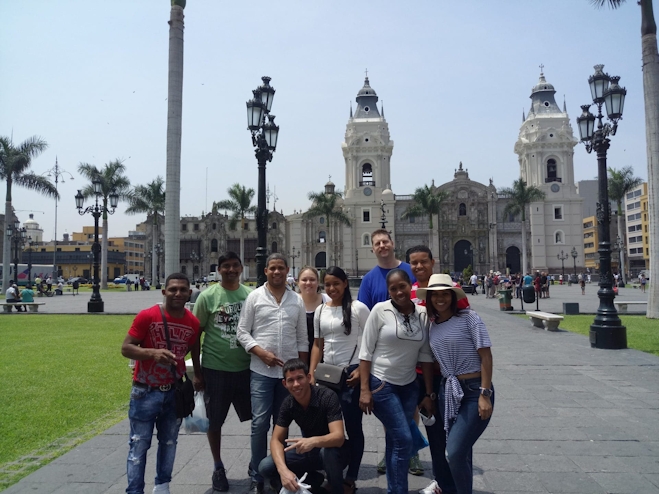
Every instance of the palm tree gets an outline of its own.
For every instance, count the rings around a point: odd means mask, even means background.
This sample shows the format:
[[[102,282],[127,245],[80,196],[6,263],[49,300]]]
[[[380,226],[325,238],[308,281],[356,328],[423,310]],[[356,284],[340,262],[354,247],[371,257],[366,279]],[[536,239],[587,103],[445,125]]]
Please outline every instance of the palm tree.
[[[525,274],[528,270],[527,258],[526,221],[526,210],[529,204],[545,199],[545,193],[535,186],[528,186],[524,180],[521,178],[514,181],[512,188],[502,188],[499,192],[500,195],[508,196],[509,200],[503,211],[504,218],[512,214],[514,216],[521,215],[522,253],[522,269]]]
[[[108,200],[109,196],[113,191],[116,192],[120,200],[130,200],[130,183],[128,178],[124,175],[125,169],[125,165],[119,160],[115,160],[105,164],[103,168],[99,170],[96,166],[86,163],[80,163],[78,167],[78,172],[91,181],[98,179],[101,181],[101,190],[103,213],[101,263],[101,289],[107,289],[107,267],[108,245]],[[89,184],[81,190],[84,197],[94,197],[93,185]]]
[[[13,218],[12,195],[12,185],[15,184],[40,193],[47,196],[59,199],[59,195],[55,186],[46,178],[28,171],[31,165],[32,159],[40,155],[48,146],[44,140],[37,136],[30,137],[16,147],[10,138],[0,136],[0,179],[5,180],[6,184],[5,225]],[[2,286],[4,291],[9,283],[9,267],[11,259],[11,243],[5,239],[2,258],[3,264]]]
[[[659,53],[656,34],[657,29],[653,11],[652,0],[638,0],[641,10],[641,37],[646,133],[648,180],[648,191],[649,235],[651,239],[659,239],[659,202],[657,198],[659,194],[659,169],[654,168],[659,165]],[[659,319],[659,283],[650,283],[648,301],[647,318]],[[590,0],[595,5],[600,7],[606,4],[613,8],[621,6],[626,0]],[[649,247],[651,260],[659,259],[659,242],[651,241]]]
[[[630,165],[618,171],[609,166],[608,171],[608,195],[610,200],[616,202],[617,208],[617,219],[618,237],[624,242],[625,236],[623,230],[623,213],[622,204],[628,192],[639,186],[643,181],[642,179],[633,175],[633,169]],[[620,253],[620,268],[621,282],[625,282],[624,268],[625,266],[624,255],[625,251],[621,248]]]
[[[350,218],[337,206],[337,200],[342,197],[341,192],[309,192],[308,199],[312,201],[312,207],[303,214],[303,218],[308,219],[310,218],[321,217],[325,218],[328,233],[327,238],[328,247],[327,250],[328,254],[326,257],[326,267],[330,266],[332,261],[333,245],[332,230],[332,222],[336,222],[341,225],[351,226]]]
[[[436,251],[438,258],[441,243],[439,217],[442,203],[446,200],[449,194],[445,191],[434,190],[426,184],[422,187],[416,189],[413,195],[414,204],[408,207],[402,215],[402,219],[420,217],[428,215],[429,221],[429,229],[432,236],[433,226],[433,215],[437,215],[437,238],[438,242]],[[431,248],[432,246],[432,238],[431,240]]]
[[[126,210],[126,214],[139,214],[146,213],[147,217],[151,214],[153,223],[152,229],[151,274],[151,282],[156,283],[159,277],[156,276],[157,270],[157,262],[156,245],[159,241],[160,237],[159,225],[160,217],[165,211],[165,198],[164,181],[162,177],[158,176],[155,180],[145,185],[138,185],[134,187],[129,199],[130,205]]]
[[[256,206],[250,205],[256,192],[251,188],[247,188],[235,182],[227,191],[230,199],[213,203],[213,210],[221,209],[231,211],[232,215],[229,224],[231,229],[235,229],[238,221],[240,221],[240,257],[242,262],[245,263],[244,254],[244,222],[247,214],[256,212]]]
[[[185,0],[172,0],[171,5],[169,27],[169,53],[167,134],[166,157],[165,254],[165,276],[179,271],[180,251],[180,185],[181,161],[182,109],[184,34],[184,16]]]

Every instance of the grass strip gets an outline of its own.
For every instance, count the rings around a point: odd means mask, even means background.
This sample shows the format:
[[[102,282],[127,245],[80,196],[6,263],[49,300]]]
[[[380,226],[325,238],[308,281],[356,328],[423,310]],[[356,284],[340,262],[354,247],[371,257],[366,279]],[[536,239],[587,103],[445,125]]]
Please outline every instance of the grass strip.
[[[106,315],[48,315],[44,314],[13,320],[2,324],[4,358],[0,362],[0,394],[3,398],[3,412],[0,424],[0,491],[17,481],[28,473],[124,418],[130,392],[131,376],[127,360],[120,354],[120,347],[134,316]]]

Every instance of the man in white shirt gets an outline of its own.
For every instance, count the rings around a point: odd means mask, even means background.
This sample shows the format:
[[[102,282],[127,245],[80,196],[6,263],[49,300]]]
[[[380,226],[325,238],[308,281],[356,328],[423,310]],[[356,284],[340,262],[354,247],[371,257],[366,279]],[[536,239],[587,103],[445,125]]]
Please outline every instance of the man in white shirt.
[[[282,370],[284,362],[293,358],[299,358],[308,363],[308,341],[305,308],[301,297],[286,287],[286,279],[289,268],[285,256],[275,253],[267,258],[265,271],[267,282],[249,294],[243,306],[237,329],[237,339],[244,349],[251,354],[250,377],[252,416],[250,476],[251,476],[250,494],[260,494],[264,492],[264,479],[258,472],[259,463],[267,456],[267,436],[272,416],[277,417],[282,402],[288,393],[282,382],[283,377]]]
[[[474,272],[470,278],[470,284],[472,285],[473,289],[472,291],[473,295],[477,295],[478,278],[476,274]]]
[[[9,288],[6,290],[5,297],[7,303],[17,303],[21,302],[20,295],[16,284],[10,284]],[[24,310],[21,306],[17,305],[13,307],[15,307],[18,312],[22,312]],[[9,310],[11,313],[11,306],[9,306]]]

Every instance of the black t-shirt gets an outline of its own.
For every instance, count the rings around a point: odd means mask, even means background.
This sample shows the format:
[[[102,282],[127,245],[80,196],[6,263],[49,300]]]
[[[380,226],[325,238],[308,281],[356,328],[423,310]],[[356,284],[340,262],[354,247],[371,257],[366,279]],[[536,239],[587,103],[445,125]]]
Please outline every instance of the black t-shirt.
[[[336,393],[328,388],[311,386],[311,398],[308,406],[306,410],[289,394],[282,403],[276,425],[287,429],[294,420],[300,428],[304,437],[314,437],[327,435],[329,432],[328,424],[335,421],[343,420],[342,414],[338,397]]]

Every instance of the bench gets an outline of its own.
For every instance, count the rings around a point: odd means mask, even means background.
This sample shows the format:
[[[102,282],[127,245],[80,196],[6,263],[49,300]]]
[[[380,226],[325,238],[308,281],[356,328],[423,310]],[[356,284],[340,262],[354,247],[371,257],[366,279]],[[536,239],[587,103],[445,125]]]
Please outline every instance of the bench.
[[[2,302],[0,306],[3,306],[4,312],[10,313],[12,311],[12,307],[17,306],[27,306],[30,313],[31,312],[38,312],[38,306],[46,304],[42,302],[20,302],[16,303]]]
[[[647,301],[613,301],[616,308],[619,313],[628,313],[629,306],[645,306],[643,307],[638,307],[642,309],[647,309]]]
[[[560,323],[564,318],[563,316],[545,312],[537,311],[526,311],[526,315],[528,315],[534,327],[543,328],[548,331],[557,331]]]

